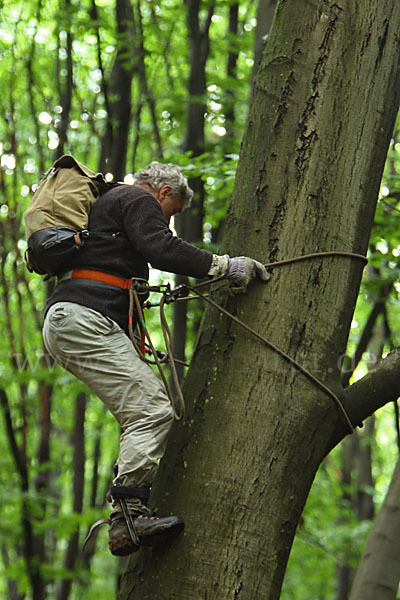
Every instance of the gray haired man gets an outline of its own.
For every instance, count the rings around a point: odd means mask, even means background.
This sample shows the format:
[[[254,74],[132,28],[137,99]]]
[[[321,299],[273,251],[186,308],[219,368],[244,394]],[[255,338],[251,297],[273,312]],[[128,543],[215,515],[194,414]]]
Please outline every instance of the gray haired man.
[[[163,386],[150,367],[138,357],[128,336],[128,294],[126,284],[131,278],[149,279],[148,263],[161,270],[198,278],[223,275],[235,285],[244,289],[256,274],[265,281],[269,278],[264,266],[251,258],[219,256],[191,245],[173,234],[169,227],[171,217],[180,212],[190,200],[193,193],[181,171],[174,165],[154,162],[135,175],[135,185],[123,185],[112,188],[98,199],[91,210],[88,231],[120,234],[94,237],[77,254],[73,270],[61,275],[57,286],[47,305],[43,334],[46,346],[57,362],[85,383],[104,403],[121,426],[120,447],[112,489],[113,509],[110,519],[110,550],[115,555],[128,555],[142,546],[156,546],[183,530],[183,521],[175,516],[163,518],[151,516],[147,503],[151,486],[160,459],[163,455],[173,416],[173,411]]]

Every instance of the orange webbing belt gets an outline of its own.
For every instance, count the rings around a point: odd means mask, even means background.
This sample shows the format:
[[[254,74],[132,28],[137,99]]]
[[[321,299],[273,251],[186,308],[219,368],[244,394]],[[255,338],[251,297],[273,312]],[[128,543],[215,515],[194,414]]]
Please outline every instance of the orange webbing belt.
[[[74,269],[72,272],[71,279],[84,279],[88,280],[101,282],[121,289],[128,290],[133,282],[133,278],[124,278],[106,273],[94,270],[88,269]]]

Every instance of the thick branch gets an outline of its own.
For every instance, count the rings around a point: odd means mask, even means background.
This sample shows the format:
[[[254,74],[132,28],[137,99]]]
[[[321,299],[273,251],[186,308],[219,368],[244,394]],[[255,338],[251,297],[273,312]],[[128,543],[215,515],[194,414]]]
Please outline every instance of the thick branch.
[[[396,400],[400,394],[400,348],[397,348],[378,364],[378,366],[364,377],[345,390],[342,400],[343,405],[350,419],[354,425],[360,425],[363,421],[377,410],[388,403]],[[339,420],[336,428],[327,445],[326,455],[332,448],[338,444],[347,433],[345,425]]]

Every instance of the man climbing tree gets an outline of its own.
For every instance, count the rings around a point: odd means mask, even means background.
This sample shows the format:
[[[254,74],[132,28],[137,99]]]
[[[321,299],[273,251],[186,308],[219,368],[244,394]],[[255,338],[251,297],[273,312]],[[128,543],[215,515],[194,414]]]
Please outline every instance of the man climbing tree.
[[[263,265],[251,258],[219,256],[197,248],[176,237],[168,227],[171,217],[181,211],[192,195],[186,179],[176,166],[154,162],[135,175],[136,185],[120,185],[103,194],[94,204],[89,217],[89,240],[76,253],[71,270],[66,271],[60,262],[58,284],[48,303],[43,333],[46,347],[58,363],[82,380],[102,400],[121,426],[120,450],[110,494],[114,502],[110,520],[110,550],[114,555],[123,556],[138,550],[140,546],[156,546],[179,533],[184,525],[181,518],[152,516],[146,505],[159,460],[162,456],[173,417],[173,410],[163,386],[151,369],[136,352],[129,337],[129,287],[148,279],[148,262],[160,269],[195,277],[224,276],[236,286],[244,289],[257,274],[266,281],[269,277]]]
[[[206,311],[184,390],[189,407],[185,424],[174,429],[153,488],[152,503],[164,512],[178,512],[185,518],[186,532],[168,552],[144,553],[132,559],[121,586],[120,600],[209,599],[278,599],[294,534],[312,482],[322,458],[351,430],[340,409],[341,405],[354,427],[380,406],[398,396],[399,354],[390,355],[371,375],[345,390],[340,388],[339,372],[364,264],[358,255],[366,253],[383,166],[399,103],[400,4],[394,0],[369,0],[365,3],[294,0],[281,0],[277,5],[273,24],[255,79],[252,100],[223,247],[226,253],[255,255],[270,263],[310,254],[335,252],[339,254],[275,266],[269,286],[255,286],[243,297],[229,298],[222,286],[212,297],[317,378],[317,383],[275,351],[211,308]]]

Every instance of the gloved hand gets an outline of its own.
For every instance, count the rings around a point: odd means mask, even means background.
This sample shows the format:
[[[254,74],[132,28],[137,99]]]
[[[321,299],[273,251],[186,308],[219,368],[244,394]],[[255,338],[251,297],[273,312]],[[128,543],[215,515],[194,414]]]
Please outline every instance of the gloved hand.
[[[249,282],[258,275],[261,279],[265,281],[269,280],[270,275],[261,263],[253,259],[246,257],[241,257],[231,258],[227,255],[222,256],[214,255],[213,260],[208,275],[214,277],[224,276],[235,285],[231,288],[232,293],[244,292]]]
[[[263,264],[249,257],[237,257],[233,258],[229,258],[227,271],[226,272],[226,278],[235,285],[231,288],[233,293],[244,292],[251,280],[258,276],[264,281],[269,281],[270,276]]]

